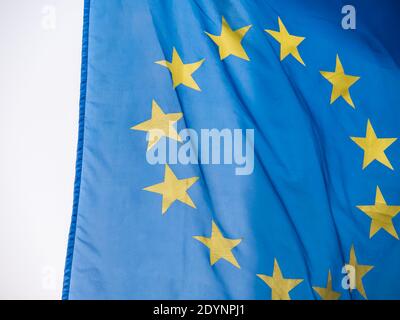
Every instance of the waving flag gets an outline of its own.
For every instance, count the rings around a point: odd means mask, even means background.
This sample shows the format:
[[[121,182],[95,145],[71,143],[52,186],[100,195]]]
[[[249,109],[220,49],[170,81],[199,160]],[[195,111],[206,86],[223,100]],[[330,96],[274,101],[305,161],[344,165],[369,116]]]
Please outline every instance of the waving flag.
[[[90,1],[85,2],[79,136],[74,203],[65,272],[63,299],[400,299],[400,141],[400,43],[398,39],[400,4],[396,1],[352,1],[352,7],[341,1],[249,0],[206,0]]]

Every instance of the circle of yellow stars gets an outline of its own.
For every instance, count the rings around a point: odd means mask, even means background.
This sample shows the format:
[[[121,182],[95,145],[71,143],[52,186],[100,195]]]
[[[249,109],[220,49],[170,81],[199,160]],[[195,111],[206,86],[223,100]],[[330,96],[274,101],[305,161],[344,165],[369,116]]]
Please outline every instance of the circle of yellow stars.
[[[194,209],[197,207],[187,191],[198,181],[199,177],[178,178],[168,164],[165,164],[164,180],[142,189],[162,196],[161,211],[162,215],[166,214],[173,204],[178,201]],[[145,131],[148,135],[147,151],[154,147],[163,137],[182,142],[181,138],[175,128],[176,124],[183,116],[182,112],[166,113],[153,99],[151,109],[151,118],[129,128],[133,130]],[[242,43],[246,35],[253,25],[243,26],[235,30],[231,27],[226,19],[221,17],[221,29],[219,34],[205,33],[217,47],[221,62],[231,56],[247,61],[251,61]],[[222,259],[239,269],[241,268],[234,253],[235,249],[242,242],[241,238],[233,239],[225,236],[216,222],[211,220],[211,236],[197,235],[192,237],[209,249],[209,262],[212,267]],[[391,236],[398,240],[398,235],[393,223],[393,219],[400,211],[400,205],[388,205],[379,187],[377,185],[374,204],[355,206],[363,213],[371,219],[369,237],[372,238],[379,230],[384,230]],[[385,152],[398,138],[379,138],[368,118],[365,136],[349,138],[363,151],[363,170],[376,161],[390,169],[395,170]],[[174,46],[171,60],[160,60],[155,63],[166,68],[171,74],[173,89],[182,86],[198,91],[202,91],[194,78],[194,74],[205,62],[204,58],[189,62],[185,62]],[[350,94],[350,88],[360,80],[359,76],[347,74],[337,53],[334,71],[320,71],[320,75],[332,85],[330,105],[341,98],[352,108],[357,109]],[[271,290],[271,298],[275,300],[291,300],[290,292],[303,282],[303,279],[285,278],[277,259],[274,259],[272,274],[256,274]],[[278,30],[268,29],[263,30],[272,37],[280,45],[280,62],[291,56],[302,65],[306,66],[300,54],[299,47],[306,38],[290,34],[280,17],[278,17]],[[348,265],[355,269],[355,288],[349,290],[356,290],[367,300],[363,279],[374,267],[369,265],[362,265],[358,263],[354,246],[351,246]],[[331,272],[329,269],[325,287],[315,286],[311,287],[322,300],[338,300],[342,294],[334,290]]]

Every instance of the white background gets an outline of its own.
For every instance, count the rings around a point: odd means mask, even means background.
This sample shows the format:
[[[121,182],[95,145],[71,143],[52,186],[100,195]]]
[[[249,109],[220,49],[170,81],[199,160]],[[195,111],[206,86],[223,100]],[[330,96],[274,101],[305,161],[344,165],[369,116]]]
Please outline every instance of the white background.
[[[59,299],[61,295],[63,272],[72,205],[76,147],[77,142],[83,0],[0,0],[0,299]]]

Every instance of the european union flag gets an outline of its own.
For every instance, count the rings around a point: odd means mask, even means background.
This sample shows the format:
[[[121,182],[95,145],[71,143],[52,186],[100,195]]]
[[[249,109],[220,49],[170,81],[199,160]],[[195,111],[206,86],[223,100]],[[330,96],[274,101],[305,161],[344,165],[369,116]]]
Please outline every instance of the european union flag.
[[[399,1],[354,1],[349,5],[343,1],[249,0],[194,0],[90,1],[85,1],[79,134],[74,205],[65,272],[63,299],[391,299],[400,298],[400,174],[400,82]]]

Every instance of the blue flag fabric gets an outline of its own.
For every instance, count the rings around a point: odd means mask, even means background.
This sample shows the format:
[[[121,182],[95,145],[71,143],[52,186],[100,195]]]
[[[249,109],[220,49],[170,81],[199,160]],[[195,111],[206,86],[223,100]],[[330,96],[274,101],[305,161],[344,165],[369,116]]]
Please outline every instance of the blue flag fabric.
[[[74,205],[65,272],[63,299],[400,299],[400,220],[400,140],[400,80],[399,3],[395,1],[353,1],[350,9],[343,1],[243,0],[85,1],[79,136]]]

